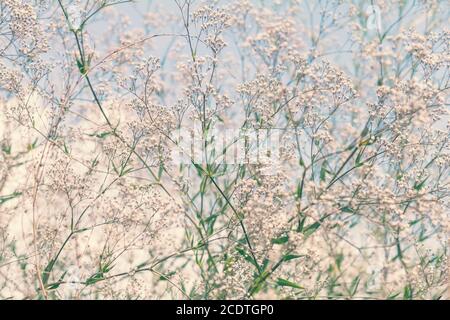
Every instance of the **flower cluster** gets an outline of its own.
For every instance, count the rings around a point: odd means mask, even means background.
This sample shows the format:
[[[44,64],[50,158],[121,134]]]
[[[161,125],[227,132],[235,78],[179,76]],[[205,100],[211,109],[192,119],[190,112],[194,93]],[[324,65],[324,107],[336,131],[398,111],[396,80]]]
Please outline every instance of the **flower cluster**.
[[[208,1],[204,0],[142,1],[40,1],[2,0],[0,4],[0,298],[34,299],[448,299],[449,169],[449,56],[448,1],[372,1],[338,0]]]

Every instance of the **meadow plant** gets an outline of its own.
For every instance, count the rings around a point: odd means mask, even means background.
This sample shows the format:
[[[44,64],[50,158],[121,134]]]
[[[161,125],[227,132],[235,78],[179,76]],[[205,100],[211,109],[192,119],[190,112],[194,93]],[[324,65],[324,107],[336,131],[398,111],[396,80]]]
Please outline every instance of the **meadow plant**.
[[[448,299],[449,167],[449,2],[445,0],[317,0],[206,1],[198,0],[145,1],[113,0],[0,0],[0,299]]]

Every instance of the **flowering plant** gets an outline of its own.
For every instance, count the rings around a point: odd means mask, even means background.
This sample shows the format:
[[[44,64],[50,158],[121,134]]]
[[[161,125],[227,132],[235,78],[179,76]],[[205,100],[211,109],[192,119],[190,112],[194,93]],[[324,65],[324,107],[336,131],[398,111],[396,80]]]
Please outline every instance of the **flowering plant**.
[[[449,165],[449,31],[445,25],[450,11],[448,1],[428,0],[368,1],[352,0],[195,1],[191,0],[153,1],[1,0],[0,13],[0,297],[19,299],[152,299],[167,298],[204,299],[448,299]]]

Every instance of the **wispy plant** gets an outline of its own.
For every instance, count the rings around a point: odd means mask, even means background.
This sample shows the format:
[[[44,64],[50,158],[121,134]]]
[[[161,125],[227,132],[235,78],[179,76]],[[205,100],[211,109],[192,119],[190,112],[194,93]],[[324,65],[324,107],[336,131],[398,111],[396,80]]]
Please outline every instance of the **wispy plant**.
[[[0,3],[0,275],[0,297],[36,299],[391,299],[446,299],[448,268],[449,129],[448,124],[449,57],[448,2],[402,0],[390,3],[375,1],[202,1],[180,0],[142,3],[134,1],[37,1],[5,0]]]

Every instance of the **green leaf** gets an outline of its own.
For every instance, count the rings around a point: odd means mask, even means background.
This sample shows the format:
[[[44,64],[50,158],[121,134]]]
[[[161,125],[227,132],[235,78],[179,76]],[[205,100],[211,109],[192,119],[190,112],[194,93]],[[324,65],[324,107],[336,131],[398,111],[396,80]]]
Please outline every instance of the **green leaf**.
[[[417,219],[414,220],[409,222],[409,225],[412,226],[418,223],[424,219],[422,216],[421,218]]]
[[[78,68],[81,74],[84,75],[87,73],[87,68],[84,63],[77,58],[76,60]]]
[[[105,264],[101,267],[101,273],[106,273],[110,271],[114,268],[114,266],[112,262],[109,262]]]
[[[73,231],[74,235],[76,233],[82,233],[88,230],[90,230],[90,228],[83,228]]]
[[[360,137],[363,138],[366,136],[369,131],[368,123],[369,124],[368,122],[361,133]]]
[[[97,272],[86,280],[86,285],[90,285],[95,284],[95,283],[104,279],[104,276],[102,272]]]
[[[325,161],[324,161],[321,168],[320,173],[320,179],[321,181],[325,181],[326,177],[326,173],[328,172],[326,169],[327,162]]]
[[[281,286],[285,286],[294,288],[299,289],[304,289],[303,287],[295,283],[282,278],[278,278],[277,281],[277,285]]]
[[[370,139],[366,139],[359,142],[359,146],[363,146],[370,145],[371,143],[371,139],[369,138]]]
[[[288,261],[296,259],[304,256],[304,255],[288,254],[286,255],[281,259],[284,261]]]
[[[57,282],[53,283],[48,285],[47,288],[49,290],[53,290],[58,288],[64,279],[64,278],[67,273],[67,271],[65,271],[61,276]]]
[[[246,253],[244,249],[237,247],[236,249],[239,254],[244,257],[244,259],[252,264],[258,269],[259,269],[259,265],[258,264],[250,255]]]
[[[137,270],[141,269],[147,266],[148,264],[145,262],[141,263],[136,267],[136,271]]]
[[[282,237],[272,239],[272,243],[275,244],[282,244],[287,243],[289,238],[288,237],[287,235],[283,235],[285,236],[280,236]]]
[[[354,213],[354,210],[351,208],[347,206],[346,206],[339,209],[343,212],[350,213]]]
[[[12,154],[11,153],[11,145],[3,144],[2,143],[1,150],[8,155]]]
[[[30,151],[36,148],[37,143],[38,139],[35,139],[34,142],[27,145],[27,151]]]
[[[263,286],[265,283],[265,281],[271,273],[270,271],[265,271],[255,278],[254,283],[251,288],[250,286],[249,293],[251,295],[252,295],[260,291]]]
[[[316,222],[308,226],[303,230],[303,234],[307,237],[314,233],[320,226],[321,224],[321,222]]]
[[[398,291],[397,293],[393,293],[389,294],[389,297],[388,295],[387,300],[392,300],[399,296],[400,294]]]
[[[300,158],[299,163],[300,166],[305,167],[305,164],[303,158]]]
[[[44,285],[46,285],[48,281],[50,274],[51,270],[52,270],[54,265],[56,261],[53,259],[51,259],[47,265],[42,273],[42,281]]]
[[[298,183],[296,191],[296,197],[297,199],[301,199],[302,197],[303,192],[303,188],[301,183],[302,182]]]
[[[299,220],[298,226],[296,231],[299,232],[303,232],[305,222],[306,218],[306,216],[304,216],[300,219]]]
[[[164,169],[164,168],[163,164],[160,164],[158,172],[158,179],[161,179]]]
[[[21,195],[23,194],[20,192],[14,192],[13,194],[2,196],[0,196],[0,205],[8,201],[20,196]]]
[[[414,187],[414,188],[416,191],[420,191],[424,186],[426,181],[427,181],[428,177],[424,179],[424,180],[417,184],[417,182]]]
[[[194,166],[197,170],[198,175],[201,176],[202,176],[202,175],[205,171],[200,164],[194,163],[193,164]]]
[[[121,172],[120,171],[120,176],[123,176],[127,174],[133,170],[134,168],[132,167],[128,167],[130,168],[123,168]]]
[[[111,131],[107,131],[105,132],[97,132],[90,134],[88,134],[88,136],[95,137],[102,139],[103,139],[112,134],[112,132]]]
[[[217,219],[219,215],[217,214],[213,214],[206,218],[205,221],[207,225],[207,233],[208,235],[212,235],[214,232],[214,226]]]
[[[111,161],[111,164],[115,173],[119,175],[120,175],[120,173],[115,164],[114,161]]]
[[[353,296],[356,294],[360,281],[360,276],[356,276],[352,281],[352,282],[350,286],[350,295]]]
[[[165,275],[161,275],[159,278],[160,281],[167,281],[169,279],[171,279],[169,278],[177,273],[174,271],[172,271]]]
[[[358,154],[355,160],[355,167],[360,167],[363,165],[363,161],[362,163],[361,161],[364,151],[364,149],[362,149]]]
[[[303,229],[303,234],[307,237],[314,233],[321,225],[326,218],[327,218],[332,214],[328,214],[324,216],[318,221],[309,225]]]
[[[341,270],[342,263],[344,259],[344,255],[341,253],[340,253],[335,257],[335,261],[339,271],[340,270]]]
[[[99,155],[97,155],[95,159],[91,162],[91,168],[95,168],[99,163],[98,159]]]
[[[64,143],[63,145],[64,149],[64,153],[68,155],[70,154],[68,153],[70,153],[68,148],[65,142]]]
[[[411,300],[413,297],[413,291],[410,285],[408,285],[404,287],[404,291],[403,296],[404,299]]]

